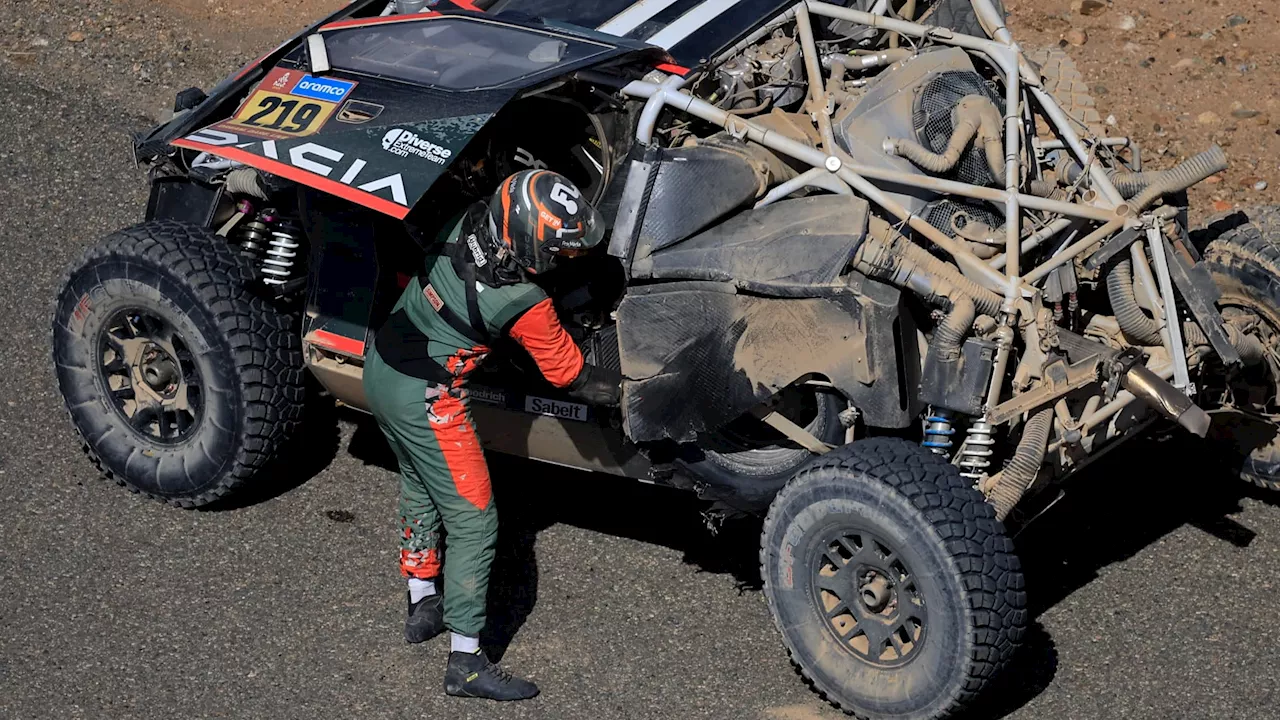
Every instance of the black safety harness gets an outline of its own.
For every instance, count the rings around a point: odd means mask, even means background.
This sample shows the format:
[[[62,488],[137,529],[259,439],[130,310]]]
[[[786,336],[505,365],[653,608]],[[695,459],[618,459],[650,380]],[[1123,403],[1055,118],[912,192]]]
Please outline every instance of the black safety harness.
[[[431,356],[428,346],[430,338],[414,323],[403,308],[392,314],[376,335],[375,344],[380,355],[389,366],[404,374],[430,382],[446,384],[455,379],[454,375]],[[467,315],[465,319],[445,303],[435,311],[448,325],[477,346],[489,346],[492,340],[479,309],[476,271],[464,242],[454,242],[447,245],[447,257],[465,289]],[[430,283],[430,273],[435,264],[445,259],[445,255],[429,255],[417,275],[420,287],[427,288]]]

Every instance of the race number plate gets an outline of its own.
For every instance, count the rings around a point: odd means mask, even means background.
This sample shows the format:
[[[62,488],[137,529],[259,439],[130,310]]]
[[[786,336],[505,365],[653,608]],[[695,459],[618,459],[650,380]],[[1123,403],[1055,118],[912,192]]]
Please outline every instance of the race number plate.
[[[265,90],[256,90],[241,107],[234,118],[220,125],[233,127],[244,134],[278,140],[315,134],[321,129],[337,109],[338,104]]]

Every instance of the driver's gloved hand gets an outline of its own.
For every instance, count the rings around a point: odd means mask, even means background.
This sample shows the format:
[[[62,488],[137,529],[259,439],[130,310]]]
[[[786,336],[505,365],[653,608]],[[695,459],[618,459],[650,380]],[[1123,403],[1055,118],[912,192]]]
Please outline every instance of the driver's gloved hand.
[[[620,373],[606,368],[590,365],[584,365],[578,377],[565,389],[570,396],[592,405],[603,406],[617,406],[620,402],[622,377]]]

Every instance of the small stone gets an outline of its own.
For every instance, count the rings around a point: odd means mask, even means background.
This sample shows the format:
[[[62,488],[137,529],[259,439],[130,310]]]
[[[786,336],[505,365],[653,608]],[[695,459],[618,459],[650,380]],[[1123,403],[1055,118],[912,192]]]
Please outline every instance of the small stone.
[[[1223,181],[1223,177],[1220,175],[1212,175],[1204,181],[1207,184],[1212,185],[1221,183]]]
[[[1195,66],[1197,62],[1195,58],[1184,58],[1176,62],[1171,68],[1176,71],[1189,69]]]
[[[1108,8],[1107,3],[1102,0],[1082,0],[1079,10],[1080,13],[1087,16],[1097,16],[1105,13]]]
[[[1123,45],[1123,50],[1128,53],[1136,53],[1142,51],[1142,46],[1136,43],[1132,42],[1126,42],[1124,46]]]
[[[1159,38],[1162,40],[1172,40],[1178,38],[1178,33],[1173,29],[1169,29],[1160,33]]]
[[[1117,26],[1122,31],[1131,31],[1136,29],[1137,23],[1136,18],[1127,15],[1121,18]]]
[[[67,36],[67,40],[73,43],[83,42],[86,38],[85,34],[80,31],[73,31]]]
[[[1112,114],[1107,116],[1105,120],[1106,124],[1113,127],[1118,125],[1118,121],[1116,117]]]
[[[1219,56],[1215,57],[1214,62],[1219,65],[1226,65],[1226,60],[1225,56]]]
[[[1243,188],[1252,188],[1257,182],[1262,182],[1262,178],[1251,176],[1246,176],[1239,181],[1239,186]]]
[[[1079,47],[1085,45],[1088,41],[1088,35],[1083,29],[1073,28],[1064,34],[1063,39],[1068,43],[1073,46]]]
[[[1202,41],[1208,41],[1212,40],[1217,36],[1211,31],[1207,31],[1198,37]]]
[[[1220,124],[1221,118],[1219,115],[1211,111],[1205,111],[1197,116],[1196,120],[1199,125],[1215,125]]]
[[[1232,203],[1224,200],[1217,200],[1212,203],[1212,209],[1216,212],[1225,212],[1231,210],[1233,207]]]
[[[1267,190],[1268,186],[1268,182],[1264,180],[1260,180],[1254,184],[1253,189],[1256,191],[1261,192]]]
[[[1265,113],[1261,113],[1254,119],[1256,124],[1264,127],[1270,125],[1271,121],[1271,116]]]
[[[31,47],[47,47],[50,43],[48,39],[41,37],[37,37],[30,40],[28,44]]]
[[[1110,92],[1106,86],[1102,84],[1097,84],[1092,87],[1093,94],[1101,96],[1106,95]]]
[[[1155,57],[1149,57],[1139,62],[1139,66],[1143,68],[1150,68],[1155,61]]]
[[[1259,116],[1260,112],[1256,110],[1245,108],[1239,108],[1232,111],[1232,116],[1239,119],[1252,119]]]
[[[1229,17],[1227,21],[1227,27],[1237,27],[1249,23],[1249,21],[1246,17],[1236,14]]]

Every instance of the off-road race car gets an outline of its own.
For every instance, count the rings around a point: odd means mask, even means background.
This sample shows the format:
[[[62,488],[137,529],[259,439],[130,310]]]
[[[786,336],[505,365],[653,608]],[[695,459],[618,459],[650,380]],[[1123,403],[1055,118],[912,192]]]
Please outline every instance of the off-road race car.
[[[110,235],[73,264],[57,301],[52,346],[60,390],[91,460],[122,486],[183,507],[201,506],[269,477],[300,424],[308,370],[333,399],[360,409],[363,353],[440,226],[516,169],[550,167],[574,180],[611,225],[607,251],[541,278],[589,361],[622,371],[621,408],[588,407],[556,393],[515,349],[470,388],[482,437],[496,451],[692,490],[718,513],[766,513],[760,546],[764,594],[797,669],[830,701],[860,717],[935,718],[967,706],[1014,655],[1027,623],[1026,594],[1010,535],[1058,497],[1065,480],[1119,442],[1167,420],[1201,436],[1223,427],[1242,476],[1265,487],[1280,488],[1280,444],[1275,441],[1280,313],[1280,241],[1242,212],[1190,229],[1185,190],[1226,167],[1218,147],[1162,171],[1145,170],[1137,144],[1108,134],[1073,63],[1059,50],[1022,51],[993,0],[858,0],[788,3],[771,0],[443,1],[418,12],[421,3],[355,0],[215,87],[179,93],[173,119],[134,138],[135,157],[150,170],[146,222]]]

